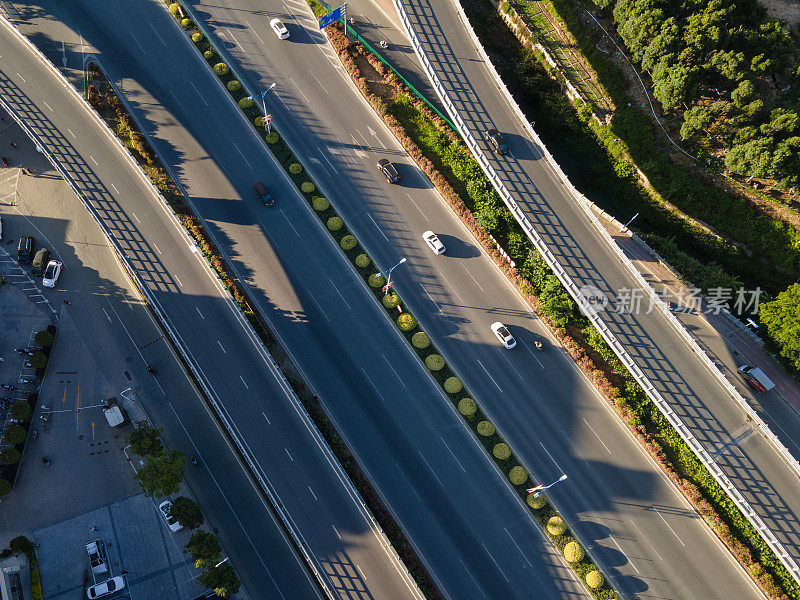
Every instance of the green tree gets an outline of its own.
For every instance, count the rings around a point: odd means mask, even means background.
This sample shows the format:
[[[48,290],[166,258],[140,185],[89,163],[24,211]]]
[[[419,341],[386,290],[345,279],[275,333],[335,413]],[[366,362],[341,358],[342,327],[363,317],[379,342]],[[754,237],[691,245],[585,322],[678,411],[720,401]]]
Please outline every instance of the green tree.
[[[215,594],[223,598],[227,598],[236,593],[239,589],[241,584],[232,567],[226,562],[217,567],[206,570],[197,578],[200,584],[214,591]]]
[[[161,453],[148,455],[146,464],[136,473],[136,477],[144,494],[149,497],[154,495],[158,497],[178,493],[183,477],[186,460],[184,454],[178,450],[173,450],[169,452],[163,451]]]
[[[646,48],[643,54],[641,65],[642,69],[646,71],[651,72],[662,59],[664,57],[670,54],[677,54],[678,48],[680,41],[680,32],[674,16],[664,20],[659,32]]]
[[[27,432],[21,425],[11,425],[4,430],[3,434],[3,438],[8,444],[15,445],[22,443],[26,439]]]
[[[759,137],[740,145],[734,145],[725,157],[726,168],[735,173],[746,176],[768,177],[772,174],[773,158],[772,151],[773,141],[772,137]]]
[[[193,533],[188,542],[184,548],[184,552],[189,554],[195,561],[195,566],[200,569],[211,568],[219,561],[222,550],[218,540],[213,534],[202,530],[198,530]]]
[[[773,300],[762,304],[759,308],[759,317],[762,325],[766,327],[767,333],[775,342],[780,349],[780,354],[791,362],[796,368],[800,368],[800,284],[794,284],[781,293]]]
[[[698,105],[691,108],[684,113],[684,122],[681,127],[680,132],[682,139],[688,139],[692,137],[696,134],[705,132],[713,120],[713,114],[707,107]]]
[[[195,529],[203,524],[204,518],[200,507],[198,503],[186,497],[181,496],[174,499],[171,511],[171,515],[178,520],[181,525],[189,529]]]
[[[665,57],[655,68],[653,74],[654,86],[653,95],[662,105],[665,111],[670,111],[689,101],[695,92],[697,79],[699,71],[697,67],[691,67],[679,64],[673,64],[669,61],[669,57]]]
[[[13,403],[11,407],[9,412],[11,417],[16,419],[20,421],[27,421],[30,419],[32,412],[30,405],[25,401],[20,400]]]
[[[137,423],[136,429],[130,435],[126,437],[126,443],[130,445],[133,452],[140,456],[147,456],[161,453],[164,448],[160,439],[163,429],[155,428],[147,421],[141,421]]]
[[[546,282],[540,293],[540,300],[541,306],[546,315],[547,315],[561,327],[566,326],[576,307],[574,302],[556,276],[551,273],[548,277]]]
[[[724,79],[734,82],[741,80],[744,76],[746,72],[743,66],[745,62],[745,56],[743,52],[717,50],[711,56],[710,67]]]

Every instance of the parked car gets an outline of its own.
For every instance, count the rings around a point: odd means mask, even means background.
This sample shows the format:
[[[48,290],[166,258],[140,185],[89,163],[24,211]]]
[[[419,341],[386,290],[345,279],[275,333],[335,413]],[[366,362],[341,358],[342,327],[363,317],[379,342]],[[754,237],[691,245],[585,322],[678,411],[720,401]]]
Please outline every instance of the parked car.
[[[91,542],[86,545],[87,554],[88,554],[92,571],[95,574],[100,574],[105,573],[108,569],[106,562],[105,553],[102,541],[98,539]]]
[[[400,181],[400,176],[393,164],[389,160],[385,159],[380,159],[377,163],[377,167],[384,175],[389,183],[396,183]]]
[[[125,582],[122,576],[117,576],[92,586],[87,589],[87,595],[90,600],[107,596],[125,587]]]
[[[506,349],[513,349],[516,345],[516,341],[507,328],[503,323],[498,321],[493,323],[491,326],[491,330]]]
[[[276,35],[280,39],[287,39],[290,35],[288,30],[279,18],[275,18],[270,21],[270,25]]]
[[[422,234],[422,238],[428,246],[433,252],[435,254],[439,255],[444,254],[445,250],[445,246],[439,239],[437,235],[432,231],[427,231]]]
[[[508,150],[508,147],[504,140],[504,139],[497,129],[492,128],[485,131],[484,136],[487,141],[497,154],[502,155],[506,154]]]
[[[32,258],[35,247],[35,239],[31,236],[23,236],[19,239],[18,246],[18,261],[21,263],[30,263]]]
[[[36,253],[32,262],[32,274],[42,276],[50,259],[50,254],[48,249],[44,248],[40,248]]]
[[[47,265],[43,276],[42,285],[45,287],[54,288],[62,270],[62,262],[57,260],[51,260]]]
[[[174,532],[180,531],[183,527],[171,514],[172,508],[172,502],[167,500],[161,503],[158,508],[170,530]]]
[[[261,181],[257,181],[253,187],[258,196],[260,197],[265,206],[269,207],[274,205],[274,198],[272,194],[265,185]]]

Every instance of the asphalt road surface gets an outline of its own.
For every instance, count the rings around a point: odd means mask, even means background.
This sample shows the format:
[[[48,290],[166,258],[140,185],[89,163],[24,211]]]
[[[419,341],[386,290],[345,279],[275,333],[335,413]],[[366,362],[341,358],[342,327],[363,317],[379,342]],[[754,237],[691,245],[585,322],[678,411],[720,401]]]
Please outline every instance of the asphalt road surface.
[[[585,216],[582,210],[544,160],[500,92],[463,27],[452,1],[404,0],[403,4],[428,56],[471,134],[478,140],[487,128],[495,127],[503,133],[511,149],[510,155],[497,157],[483,144],[490,162],[539,234],[577,286],[591,285],[603,291],[614,307],[625,304],[626,290],[641,289]],[[767,439],[749,424],[746,415],[718,381],[694,355],[681,336],[658,310],[647,311],[647,301],[635,312],[599,311],[602,321],[625,348],[637,365],[692,433],[711,454],[725,447],[731,449],[715,455],[716,462],[796,560],[800,559],[800,479]]]
[[[264,11],[263,3],[226,6],[215,3],[194,3],[195,9],[214,29],[253,93],[257,94],[276,81],[277,87],[266,96],[267,106],[281,131],[382,267],[389,267],[404,255],[409,261],[393,273],[396,285],[416,315],[539,480],[550,481],[565,471],[571,480],[551,490],[551,496],[621,589],[631,595],[652,594],[670,598],[759,597],[758,591],[680,495],[660,473],[564,354],[551,344],[533,316],[416,169],[413,163],[340,73],[313,20],[301,1],[283,5],[274,2]],[[513,354],[501,351],[487,326],[498,318],[510,325],[521,345]],[[375,168],[377,158],[394,160],[403,179],[399,186],[389,186]],[[435,229],[449,249],[444,257],[433,257],[419,237],[427,229]],[[275,15],[283,19],[290,31],[290,40],[278,41],[265,24]],[[339,415],[340,406],[331,407],[351,442],[358,439],[360,426]],[[549,349],[543,353],[532,352],[534,339],[545,339]],[[686,562],[687,555],[704,557],[702,561]],[[370,22],[377,23],[381,15],[370,12]],[[390,38],[390,49],[403,42]]]
[[[152,300],[167,316],[226,416],[233,421],[245,448],[258,465],[258,476],[266,479],[288,512],[331,587],[343,598],[416,597],[399,568],[389,558],[376,531],[301,412],[293,405],[286,388],[257,340],[251,338],[243,317],[153,194],[148,184],[75,96],[66,93],[58,78],[4,28],[0,48],[4,68],[0,77],[4,102],[33,128],[41,145],[54,155],[96,215],[130,257],[135,270],[151,293]],[[67,252],[57,229],[63,225],[52,220],[49,242],[64,251],[66,268],[61,284],[96,296],[86,310],[76,311],[76,322],[114,348],[110,333],[103,335],[90,321],[99,318],[98,303],[118,336],[127,336],[138,348],[128,372],[165,406],[158,414],[171,423],[188,454],[197,454],[203,463],[202,469],[189,468],[190,483],[216,522],[227,529],[221,535],[252,598],[319,598],[318,589],[231,453],[166,345],[156,341],[160,334],[141,308],[120,306],[125,294],[112,289],[119,299],[105,300],[106,287],[93,288],[98,276]],[[145,372],[145,364],[156,365],[159,372],[155,379]],[[74,197],[72,209],[80,211],[80,203]],[[186,437],[191,431],[191,446],[187,448]],[[203,475],[206,464],[212,473]],[[117,371],[128,362],[118,362]]]
[[[544,537],[526,509],[487,458],[382,311],[279,170],[215,78],[187,42],[167,46],[166,40],[183,35],[158,2],[96,6],[72,3],[66,13],[56,8],[56,23],[73,23],[72,40],[78,28],[104,68],[124,91],[135,114],[142,119],[208,225],[246,283],[321,399],[325,401],[366,469],[449,598],[526,597],[534,587],[543,598],[584,597],[585,593]],[[289,488],[282,501],[296,519],[317,524],[307,541],[320,560],[356,563],[368,574],[354,583],[368,585],[374,597],[399,597],[403,588],[379,567],[387,563],[352,522],[346,529],[326,526],[348,510],[327,497],[334,484],[310,474],[308,449],[283,446],[305,437],[289,420],[294,409],[266,398],[253,407],[253,391],[269,385],[261,381],[263,366],[248,357],[231,318],[214,312],[215,290],[204,289],[187,245],[165,226],[165,214],[144,191],[125,187],[104,216],[117,231],[124,227],[126,249],[165,310],[172,309],[173,324],[210,381],[226,382],[225,390],[215,389],[248,444],[264,446],[259,462],[264,470],[290,469],[272,485]],[[118,186],[131,177],[118,165],[105,167],[106,157],[81,144],[75,155],[103,157],[96,169]],[[277,206],[267,211],[255,196],[250,185],[256,178],[266,180],[277,198]],[[46,53],[59,57],[61,31],[37,38]],[[138,29],[125,30],[137,47],[113,39],[121,22]],[[79,60],[80,47],[74,44],[67,53],[67,62]]]

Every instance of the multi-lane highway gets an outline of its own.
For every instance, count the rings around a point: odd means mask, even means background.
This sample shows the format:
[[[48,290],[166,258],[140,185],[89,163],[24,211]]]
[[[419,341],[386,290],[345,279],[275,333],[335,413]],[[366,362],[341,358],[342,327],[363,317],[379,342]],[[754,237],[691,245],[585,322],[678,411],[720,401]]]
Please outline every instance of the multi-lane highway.
[[[59,58],[64,35],[76,40],[78,29],[147,129],[202,216],[321,400],[325,402],[364,466],[448,598],[527,597],[534,587],[543,598],[585,597],[581,587],[544,538],[529,513],[485,455],[383,312],[277,166],[243,117],[160,3],[145,1],[111,6],[72,2],[66,10],[53,3],[45,6],[56,19],[32,15],[28,31],[36,30],[38,42],[49,57]],[[343,522],[353,511],[336,500],[336,485],[318,473],[303,441],[309,437],[290,422],[294,407],[262,392],[264,363],[248,356],[232,318],[216,308],[217,290],[205,288],[188,246],[170,229],[166,214],[147,193],[133,185],[94,133],[81,133],[92,125],[40,90],[33,102],[59,108],[46,116],[66,134],[48,130],[55,148],[72,152],[59,158],[80,163],[72,169],[96,175],[103,186],[104,217],[115,231],[161,307],[170,314],[180,338],[190,348],[207,381],[226,382],[224,390],[215,386],[215,394],[249,446],[258,446],[261,472],[275,478],[283,504],[304,531],[309,548],[326,568],[345,569],[350,578],[339,586],[368,586],[366,595],[394,598],[405,594],[403,580],[387,571],[383,551],[372,544],[363,524]],[[278,203],[267,211],[250,187],[257,178],[269,183]],[[123,36],[136,40],[136,48],[115,39],[121,22],[127,25]],[[67,52],[68,64],[80,57],[78,45]],[[29,71],[13,63],[11,73]]]
[[[644,590],[667,597],[760,596],[750,582],[671,485],[661,475],[570,362],[556,350],[536,356],[529,352],[534,336],[544,334],[523,302],[512,293],[491,263],[478,249],[367,105],[357,97],[301,1],[285,7],[276,3],[271,9],[239,3],[235,7],[196,2],[195,9],[210,24],[226,23],[215,29],[252,92],[257,94],[275,81],[278,87],[267,95],[268,109],[284,134],[382,266],[394,264],[400,255],[410,259],[394,277],[412,308],[539,478],[546,479],[565,470],[574,478],[569,486],[553,489],[553,497],[622,588],[631,594]],[[290,328],[280,314],[299,310],[296,302],[271,308],[278,295],[278,286],[270,284],[266,305],[277,330],[305,370],[323,377],[296,326]],[[349,441],[358,449],[364,448],[363,416],[354,407],[331,401],[329,407]],[[501,353],[487,327],[497,317],[510,323],[523,344],[515,355]],[[380,156],[396,160],[404,180],[400,186],[390,188],[373,166]],[[450,250],[444,258],[431,256],[419,236],[428,227],[438,231]],[[237,258],[253,272],[268,261],[259,257],[265,246],[252,242]],[[288,23],[291,39],[278,41],[266,25],[274,15]],[[334,296],[349,278],[339,273],[327,276],[331,286],[316,299]],[[384,368],[383,395],[397,393],[400,380]],[[380,355],[396,365],[400,354],[387,339],[381,345]],[[327,319],[314,309],[313,300],[303,307],[310,312],[308,327],[316,328]],[[339,310],[351,311],[351,294],[344,294]],[[185,111],[192,114],[197,101],[188,94]],[[294,210],[294,204],[278,199],[278,210]],[[401,387],[404,406],[417,399]],[[684,553],[703,557],[702,561],[686,564]],[[240,242],[245,239],[240,231],[225,235]],[[369,420],[379,430],[386,429],[386,422]],[[220,218],[220,227],[232,232],[231,225]],[[279,239],[268,237],[276,249],[283,245]],[[294,269],[292,262],[282,261],[283,269]],[[534,373],[524,380],[520,373]]]
[[[485,150],[491,164],[547,247],[579,288],[585,285],[601,290],[616,309],[634,289],[642,289],[586,216],[585,211],[541,155],[540,149],[530,140],[524,125],[509,105],[465,29],[453,2],[458,1],[402,0],[406,12],[428,58],[471,135],[479,140],[486,129],[493,126],[504,132],[510,144],[511,154],[500,158]],[[715,461],[795,560],[800,558],[800,479],[792,466],[756,427],[716,377],[697,357],[678,331],[660,310],[648,311],[645,302],[640,310],[607,310],[598,312],[603,325],[617,338],[642,373],[709,453],[715,453]],[[718,452],[724,446],[731,450]]]
[[[242,316],[139,171],[75,94],[67,93],[60,79],[5,27],[0,40],[3,68],[0,83],[5,107],[29,125],[39,144],[52,156],[133,266],[153,305],[165,315],[204,383],[257,467],[257,475],[265,480],[286,510],[328,584],[337,596],[418,598],[400,566],[392,560],[374,526],[308,421],[293,403],[289,390]],[[154,364],[160,369],[157,379],[145,385],[147,394],[157,395],[152,404],[169,403],[156,411],[173,423],[178,420],[193,445],[186,452],[201,456],[215,477],[190,474],[196,487],[209,486],[209,492],[197,491],[201,500],[211,499],[212,521],[231,528],[222,538],[244,565],[243,580],[254,598],[320,598],[315,584],[230,452],[222,450],[219,432],[211,425],[204,405],[191,389],[166,344],[146,344],[159,336],[140,309],[119,306],[128,299],[116,297],[111,305],[98,295],[95,302],[114,311],[116,332],[138,346],[132,367],[124,360],[116,364],[117,374],[129,368],[137,377],[150,378],[143,365]],[[63,285],[74,285],[85,293],[95,280],[90,270],[82,271],[79,259],[68,260]],[[92,334],[91,318],[102,318],[96,309],[75,321]],[[56,229],[49,239],[63,248]],[[102,295],[104,288],[90,290]]]

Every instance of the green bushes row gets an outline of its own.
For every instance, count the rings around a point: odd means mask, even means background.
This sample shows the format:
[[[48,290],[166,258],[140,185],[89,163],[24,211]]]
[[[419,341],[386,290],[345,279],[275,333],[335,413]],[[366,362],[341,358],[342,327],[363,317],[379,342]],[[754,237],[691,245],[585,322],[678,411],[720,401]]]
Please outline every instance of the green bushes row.
[[[704,467],[587,321],[578,311],[566,292],[513,219],[503,213],[505,206],[493,211],[497,218],[491,233],[501,241],[519,268],[506,270],[524,294],[538,294],[538,306],[577,363],[591,374],[597,386],[615,406],[623,419],[691,501],[712,528],[768,594],[776,597],[783,593],[800,599],[800,588],[761,537]],[[454,189],[481,189],[483,181],[456,181],[456,173],[470,172],[463,164],[464,156],[452,147],[458,143],[451,140],[429,120],[401,101],[390,109],[431,162],[442,167],[442,174]],[[511,47],[505,25],[491,9],[468,0],[463,0],[476,32],[489,51],[507,55],[502,47]],[[577,119],[573,109],[553,87],[546,103],[539,101],[537,105],[537,130],[544,121],[545,126]],[[502,64],[523,69],[532,87],[547,87],[546,78],[530,53],[518,53]],[[655,244],[668,255],[674,241],[662,238]],[[706,282],[722,276],[712,271],[697,271]],[[572,331],[584,329],[584,335],[572,340],[567,333],[566,326]],[[586,350],[593,350],[608,361],[590,358]],[[480,217],[481,206],[473,204],[470,208],[477,213],[476,220],[482,225]],[[609,372],[623,382],[615,387],[607,376]],[[583,147],[576,143],[571,149],[580,156]],[[465,203],[474,202],[474,195],[466,194]],[[515,51],[520,51],[514,37]],[[480,436],[482,442],[491,438]],[[480,408],[475,413],[480,418]]]

